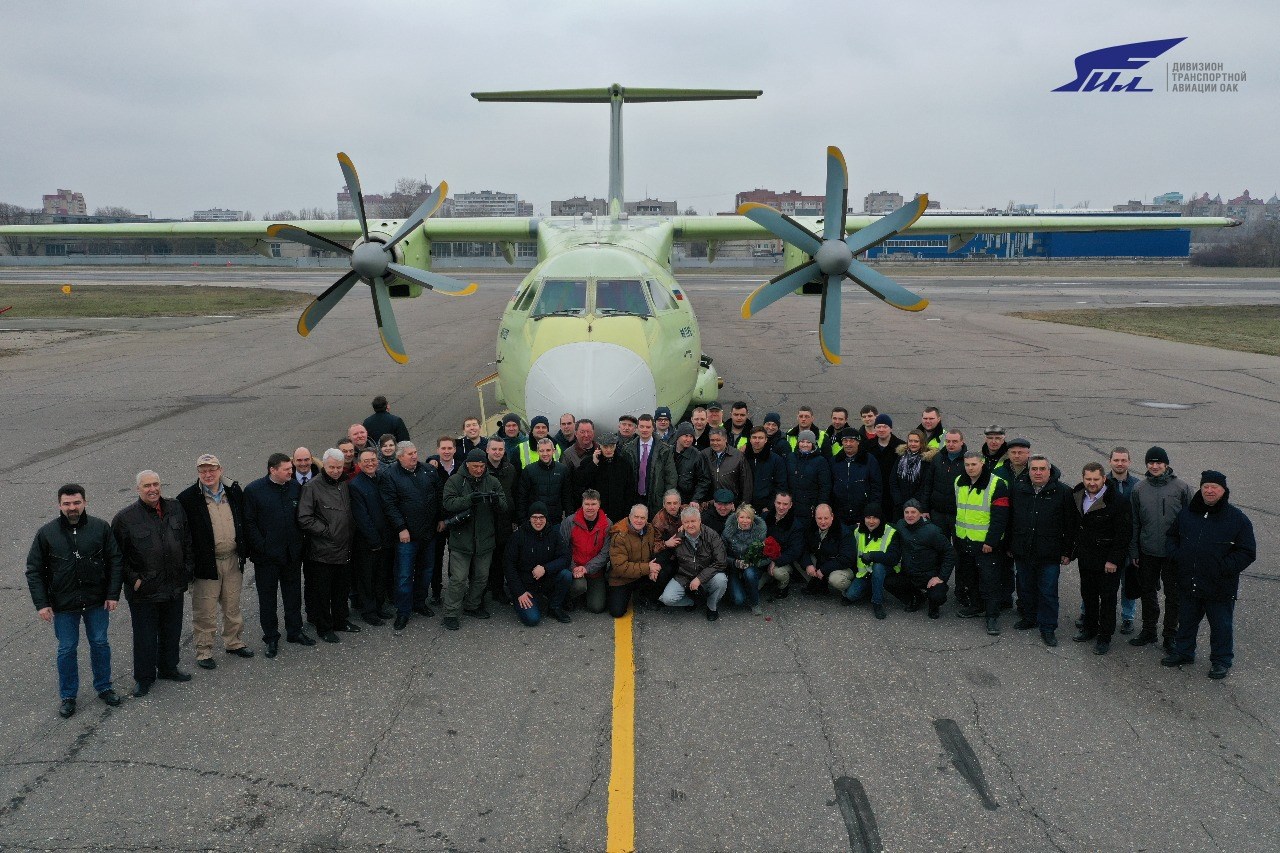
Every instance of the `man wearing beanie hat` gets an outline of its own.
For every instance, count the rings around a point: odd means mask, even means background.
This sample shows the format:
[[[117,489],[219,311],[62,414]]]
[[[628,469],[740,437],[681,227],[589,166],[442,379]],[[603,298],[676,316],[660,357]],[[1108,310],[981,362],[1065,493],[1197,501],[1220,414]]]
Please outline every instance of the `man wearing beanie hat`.
[[[1156,642],[1161,616],[1159,593],[1162,584],[1164,593],[1163,644],[1166,651],[1170,650],[1178,627],[1179,593],[1178,574],[1167,554],[1166,535],[1177,516],[1190,502],[1193,491],[1189,484],[1177,478],[1171,467],[1168,453],[1161,446],[1153,446],[1145,453],[1146,477],[1134,489],[1132,494],[1133,536],[1129,553],[1130,560],[1137,566],[1137,575],[1142,604],[1142,630],[1128,642],[1139,647]]]
[[[1170,554],[1179,582],[1179,612],[1178,629],[1171,652],[1161,662],[1165,667],[1194,662],[1197,633],[1201,620],[1207,617],[1210,629],[1211,665],[1209,677],[1218,681],[1226,677],[1233,663],[1233,616],[1240,575],[1256,558],[1256,544],[1252,523],[1241,510],[1230,504],[1226,476],[1219,471],[1210,470],[1202,472],[1200,489],[1177,517],[1169,532]]]
[[[706,461],[701,452],[694,446],[695,432],[691,423],[686,421],[679,424],[675,432],[672,459],[676,474],[674,486],[681,494],[681,504],[697,503],[701,504],[711,497],[711,475]]]
[[[529,466],[538,460],[537,444],[540,439],[550,437],[549,422],[547,417],[540,415],[531,419],[528,440],[520,444],[518,455],[507,454],[507,458],[520,469]],[[556,444],[553,454],[553,459],[560,460],[561,448]]]
[[[879,464],[860,445],[860,433],[849,426],[840,430],[836,438],[839,444],[840,452],[829,461],[832,477],[831,502],[837,518],[847,527],[851,529],[861,523],[863,516],[863,508],[871,503],[880,504],[883,493]]]
[[[535,596],[542,595],[547,598],[549,614],[559,622],[568,623],[573,621],[564,608],[572,583],[569,551],[559,530],[548,523],[546,506],[539,500],[530,505],[527,519],[512,536],[503,556],[506,580],[511,592],[515,613],[525,626],[532,627],[540,623],[542,615]]]
[[[857,556],[853,567],[848,570],[838,570],[831,573],[828,579],[830,586],[843,594],[842,603],[848,605],[854,604],[870,593],[875,619],[885,619],[886,613],[883,605],[885,579],[890,572],[898,572],[901,559],[901,544],[897,540],[895,527],[884,524],[880,504],[869,503],[862,512],[863,517],[853,530]]]
[[[472,449],[465,457],[465,473],[449,479],[444,488],[442,502],[445,518],[458,518],[459,514],[470,512],[470,517],[460,519],[449,528],[449,582],[444,591],[444,626],[450,630],[458,630],[460,609],[475,618],[488,619],[490,614],[484,606],[484,596],[496,541],[495,515],[500,515],[508,509],[507,499],[498,480],[487,472],[488,459],[484,450]]]
[[[879,469],[880,492],[877,498],[888,511],[893,516],[892,495],[890,489],[893,472],[899,458],[899,448],[906,443],[893,432],[893,421],[889,415],[883,413],[876,415],[874,430],[875,438],[863,450],[871,455],[875,460]]]
[[[768,438],[770,449],[781,456],[790,452],[790,446],[785,435],[781,430],[781,415],[776,412],[767,412],[763,420],[762,424]]]
[[[672,413],[670,408],[666,406],[659,406],[654,410],[655,438],[669,445],[674,445],[675,431],[672,421]]]

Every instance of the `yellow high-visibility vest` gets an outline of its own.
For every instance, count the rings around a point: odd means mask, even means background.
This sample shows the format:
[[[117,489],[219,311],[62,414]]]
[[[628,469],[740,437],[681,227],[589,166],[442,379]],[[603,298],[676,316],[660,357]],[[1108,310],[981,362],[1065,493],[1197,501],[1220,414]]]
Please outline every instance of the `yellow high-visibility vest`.
[[[960,475],[955,482],[957,510],[955,526],[957,538],[980,543],[985,542],[991,521],[991,508],[997,486],[1002,480],[990,475],[986,490],[979,491],[968,483],[968,475]]]
[[[862,555],[869,552],[886,552],[896,533],[895,527],[881,523],[879,531],[880,537],[874,539],[863,533],[861,526],[856,530],[855,535],[858,555],[856,577],[864,577],[872,571],[872,563],[864,561]],[[888,567],[896,573],[901,570],[897,565]]]

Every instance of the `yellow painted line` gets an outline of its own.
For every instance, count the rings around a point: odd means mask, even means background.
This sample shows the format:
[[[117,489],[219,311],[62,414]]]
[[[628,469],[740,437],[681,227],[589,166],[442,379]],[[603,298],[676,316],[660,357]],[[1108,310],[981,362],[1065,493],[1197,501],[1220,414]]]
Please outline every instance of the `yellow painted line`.
[[[633,632],[633,608],[622,617],[614,620],[615,636],[614,683],[612,713],[612,749],[607,822],[607,853],[630,853],[635,850],[634,794],[634,770],[635,766],[634,733],[635,702]]]

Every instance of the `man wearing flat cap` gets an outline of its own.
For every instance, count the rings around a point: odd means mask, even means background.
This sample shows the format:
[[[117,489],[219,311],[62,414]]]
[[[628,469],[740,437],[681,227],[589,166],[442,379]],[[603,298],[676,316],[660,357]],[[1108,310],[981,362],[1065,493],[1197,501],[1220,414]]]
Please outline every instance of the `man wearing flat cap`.
[[[1193,491],[1190,485],[1176,477],[1170,465],[1170,458],[1164,447],[1152,446],[1145,455],[1146,477],[1134,488],[1131,496],[1133,527],[1129,558],[1136,565],[1142,604],[1142,628],[1138,635],[1129,640],[1130,645],[1141,647],[1157,641],[1157,629],[1162,619],[1158,592],[1164,585],[1163,648],[1170,652],[1178,626],[1179,576],[1167,551],[1167,535],[1178,514],[1190,503]]]
[[[1207,470],[1202,473],[1199,491],[1192,497],[1188,506],[1179,512],[1168,534],[1169,555],[1178,577],[1179,593],[1178,629],[1171,652],[1161,662],[1165,667],[1194,662],[1197,634],[1200,622],[1207,617],[1210,630],[1211,668],[1207,676],[1219,681],[1228,675],[1234,659],[1233,616],[1240,575],[1256,558],[1256,543],[1251,522],[1240,509],[1230,504],[1226,476],[1219,471]]]
[[[243,585],[243,569],[247,551],[247,535],[244,524],[244,493],[238,483],[224,479],[222,466],[216,455],[205,453],[196,460],[197,481],[178,495],[177,499],[186,514],[190,528],[195,577],[191,588],[193,637],[197,665],[205,669],[217,668],[212,654],[220,610],[222,618],[222,638],[226,654],[244,658],[254,656],[241,637],[244,622],[240,602]]]

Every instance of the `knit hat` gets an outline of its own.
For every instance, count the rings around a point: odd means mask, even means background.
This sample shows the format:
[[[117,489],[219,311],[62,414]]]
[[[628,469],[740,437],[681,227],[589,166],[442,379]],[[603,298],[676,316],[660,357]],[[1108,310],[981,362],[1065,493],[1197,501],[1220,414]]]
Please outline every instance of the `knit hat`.
[[[866,505],[862,514],[864,518],[873,517],[879,519],[883,519],[882,510],[880,504],[872,502]]]
[[[1030,449],[1031,445],[1030,441],[1028,439],[1021,437],[1017,437],[1007,442],[1007,446],[1011,448],[1019,447],[1018,448]]]
[[[998,435],[1002,436],[1006,434],[1006,431],[1001,425],[993,424],[986,429],[984,434],[987,436],[993,436]]]
[[[923,507],[919,500],[912,498],[904,502],[903,509],[909,508],[913,508],[919,511],[923,512]]]
[[[690,422],[685,421],[680,423],[676,429],[676,436],[678,437],[684,435],[694,436],[695,432],[694,428]]]
[[[811,443],[816,443],[816,436],[813,431],[805,429],[798,432],[797,438],[797,442],[802,441],[807,441]]]
[[[843,427],[838,433],[838,439],[842,442],[846,439],[853,439],[854,441],[861,442],[861,431],[849,427]]]
[[[549,420],[546,416],[538,415],[533,418],[530,422],[530,428],[531,430],[538,425],[541,424],[549,428]]]
[[[672,417],[671,409],[666,406],[660,406],[655,409],[654,416],[655,420],[661,418],[666,417],[669,421]]]
[[[769,412],[765,415],[762,423],[766,424],[771,422],[781,427],[781,415],[776,412]]]
[[[618,438],[617,433],[610,431],[603,431],[595,437],[596,444],[603,446],[615,446],[618,442]]]
[[[735,502],[733,492],[725,488],[722,488],[715,491],[713,498],[714,502],[724,504],[731,504]]]
[[[876,416],[874,423],[875,427],[883,424],[889,426],[892,430],[893,426],[893,421],[890,415],[886,413],[881,413]]]
[[[501,423],[504,427],[508,423],[513,422],[520,425],[520,417],[514,413],[508,413],[502,418]]]
[[[530,505],[529,514],[530,516],[537,515],[547,516],[547,509],[545,504],[540,501],[535,501]]]
[[[480,462],[487,462],[487,456],[485,452],[477,448],[475,448],[468,452],[465,458],[465,463]]]
[[[1146,463],[1158,462],[1168,465],[1170,461],[1168,454],[1165,449],[1159,446],[1153,446],[1146,452],[1145,459]]]
[[[1227,489],[1227,482],[1225,474],[1215,470],[1207,470],[1202,472],[1201,476],[1200,485],[1202,486],[1208,483],[1215,484]]]

